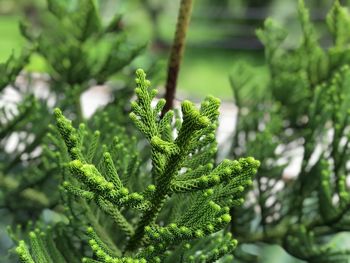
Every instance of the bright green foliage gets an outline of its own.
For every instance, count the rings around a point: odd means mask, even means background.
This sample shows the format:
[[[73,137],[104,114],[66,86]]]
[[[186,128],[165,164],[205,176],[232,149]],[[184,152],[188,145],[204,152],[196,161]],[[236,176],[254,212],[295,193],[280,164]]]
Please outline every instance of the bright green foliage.
[[[174,121],[174,113],[170,111],[159,117],[165,101],[161,99],[153,106],[152,102],[158,91],[149,88],[150,84],[143,70],[137,70],[136,89],[137,100],[133,102],[130,117],[147,139],[150,147],[151,161],[152,167],[139,156],[135,139],[130,139],[115,127],[118,137],[111,138],[111,133],[105,134],[101,131],[92,131],[82,124],[76,130],[59,109],[55,110],[57,129],[64,142],[64,151],[60,150],[61,160],[67,159],[67,163],[61,163],[63,169],[64,181],[62,185],[65,190],[64,198],[68,211],[69,225],[65,228],[83,226],[94,255],[91,259],[87,250],[83,255],[83,262],[179,262],[183,260],[187,262],[213,262],[232,252],[238,243],[228,234],[223,234],[222,230],[231,220],[230,207],[241,205],[244,190],[252,184],[252,179],[260,163],[249,156],[235,161],[225,160],[216,166],[214,162],[217,149],[215,135],[220,101],[212,97],[206,97],[199,110],[189,100],[182,103],[182,117]],[[51,255],[48,249],[30,241],[30,255]],[[22,241],[18,249],[20,257],[26,259],[28,251]],[[66,262],[66,251],[60,250]],[[80,249],[73,246],[71,251]],[[135,186],[135,181],[142,182]]]
[[[19,256],[21,261],[24,262],[32,263],[35,262],[30,254],[28,249],[24,241],[21,241],[18,247],[16,248],[16,252],[17,252]]]
[[[267,64],[270,72],[270,80],[261,96],[243,100],[240,94],[242,87],[249,88],[249,76],[244,72],[239,75],[232,76],[232,85],[239,110],[237,129],[233,146],[234,157],[252,155],[261,160],[261,167],[257,174],[254,196],[243,209],[235,209],[231,212],[240,216],[232,225],[232,232],[241,243],[272,242],[281,245],[291,255],[309,262],[346,262],[350,255],[349,249],[342,249],[327,244],[333,233],[349,230],[349,211],[350,203],[349,190],[346,183],[349,173],[347,162],[349,158],[349,126],[350,86],[349,33],[345,29],[349,23],[350,15],[348,9],[335,2],[327,17],[327,23],[334,45],[327,49],[323,48],[319,42],[319,38],[303,1],[299,1],[299,19],[302,31],[302,39],[300,45],[292,49],[284,48],[284,41],[287,35],[286,31],[269,18],[264,27],[256,32],[265,46]],[[299,156],[303,157],[297,175],[289,175],[285,168]]]
[[[16,249],[16,252],[19,256],[21,262],[27,262],[34,263],[41,262],[56,263],[66,262],[65,259],[59,250],[54,241],[54,236],[51,228],[45,229],[45,232],[40,230],[39,228],[36,228],[35,231],[31,231],[28,235],[29,241],[29,245],[32,249],[33,252],[31,253],[27,245],[23,240],[18,242],[19,244]]]

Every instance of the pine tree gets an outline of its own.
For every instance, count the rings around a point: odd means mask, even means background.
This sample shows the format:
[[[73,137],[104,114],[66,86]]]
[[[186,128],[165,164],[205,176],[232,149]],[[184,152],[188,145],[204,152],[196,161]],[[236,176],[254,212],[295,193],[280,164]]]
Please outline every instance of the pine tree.
[[[109,85],[111,89],[111,98],[103,110],[98,110],[95,117],[101,121],[106,118],[112,118],[120,124],[124,123],[125,129],[129,132],[131,128],[125,125],[128,103],[132,94],[131,81],[126,77],[133,68],[131,62],[144,49],[144,44],[132,44],[128,39],[125,30],[119,27],[121,17],[117,14],[106,26],[94,1],[86,0],[75,1],[77,5],[73,11],[68,1],[48,1],[48,9],[41,14],[40,31],[33,31],[28,22],[21,23],[21,31],[28,41],[28,48],[19,56],[12,55],[6,62],[0,65],[0,92],[1,96],[0,117],[0,207],[3,218],[9,218],[12,226],[17,229],[16,233],[8,232],[14,240],[25,233],[31,224],[25,226],[30,219],[36,221],[39,217],[43,218],[47,212],[53,213],[52,220],[56,220],[56,212],[63,208],[61,204],[61,193],[56,189],[61,179],[60,174],[61,164],[57,161],[60,155],[52,150],[52,138],[56,136],[49,124],[54,122],[53,107],[60,107],[73,121],[78,123],[84,119],[80,103],[81,95],[93,85]],[[44,60],[47,74],[43,77],[44,93],[36,90],[36,78],[25,70],[33,55],[39,55]],[[2,252],[7,250],[8,242],[1,242],[0,257],[6,261],[13,262]],[[60,228],[62,238],[68,235],[70,229]],[[110,79],[118,75],[118,85]],[[3,219],[0,232],[5,233]],[[16,228],[16,224],[23,224],[23,228]],[[17,101],[13,98],[9,94],[15,94]],[[103,55],[99,50],[107,51]],[[93,125],[100,125],[95,120]],[[9,239],[4,235],[5,240]]]
[[[145,44],[134,43],[129,40],[127,32],[121,26],[121,15],[116,13],[106,25],[100,14],[97,6],[94,0],[81,0],[73,2],[47,0],[47,11],[40,16],[42,26],[36,31],[25,21],[21,23],[21,32],[34,47],[34,51],[43,59],[50,77],[51,90],[57,99],[56,106],[73,111],[79,120],[83,119],[80,100],[81,94],[93,85],[103,85],[112,77],[119,74],[119,79],[125,78],[125,74],[121,74],[121,70],[125,68],[144,49]],[[132,89],[128,82],[121,82],[118,87],[118,91],[113,94],[117,97],[125,94],[132,95]],[[119,104],[125,105],[125,100]]]
[[[232,209],[232,213],[238,215],[236,220],[232,222],[232,232],[242,244],[247,243],[267,242],[281,245],[289,254],[308,262],[347,262],[350,255],[350,250],[332,246],[332,239],[336,233],[349,230],[349,216],[348,209],[350,205],[349,190],[346,182],[349,172],[346,164],[349,157],[349,92],[349,32],[345,29],[349,27],[350,17],[348,9],[342,6],[336,0],[327,16],[326,22],[334,44],[328,48],[323,48],[319,41],[319,37],[303,1],[299,1],[299,19],[302,31],[302,40],[296,48],[288,49],[284,44],[288,32],[271,19],[267,19],[263,28],[257,31],[257,35],[265,46],[266,61],[270,78],[260,97],[253,96],[249,99],[243,99],[242,91],[249,86],[249,69],[240,68],[240,74],[233,75],[231,81],[235,96],[236,103],[240,110],[232,150],[234,157],[252,155],[262,161],[257,175],[253,195],[245,207]],[[292,177],[285,174],[285,169],[300,151],[302,159],[299,172]],[[245,255],[241,254],[242,260],[246,262]]]
[[[65,228],[83,226],[90,246],[93,252],[93,256],[84,255],[83,262],[181,262],[212,262],[232,252],[238,242],[222,229],[232,220],[229,214],[230,207],[240,205],[246,188],[252,184],[252,179],[260,163],[250,157],[233,161],[225,160],[216,166],[215,157],[218,148],[215,139],[215,132],[217,125],[219,100],[209,96],[203,101],[199,110],[189,101],[184,101],[181,106],[182,119],[178,116],[174,122],[174,111],[169,111],[160,119],[161,112],[166,100],[160,98],[154,107],[152,102],[157,93],[150,85],[143,70],[137,70],[136,89],[137,100],[131,104],[130,118],[149,142],[151,167],[149,162],[143,162],[138,153],[136,140],[129,137],[116,127],[117,136],[99,131],[89,130],[85,124],[80,124],[78,129],[74,128],[70,122],[59,109],[55,109],[56,127],[62,138],[57,144],[65,148],[60,150],[62,173],[64,178],[62,195],[66,205],[69,222]],[[39,230],[29,233],[29,246],[22,240],[16,250],[22,262],[54,262],[53,254],[59,252],[62,262],[79,262],[79,257],[70,259],[70,255],[78,255],[74,251],[77,247],[53,250],[42,239],[46,237],[45,230]],[[63,241],[56,236],[56,247]],[[114,125],[108,119],[105,125]]]
[[[60,2],[47,0],[48,10],[43,14],[42,27],[39,33],[31,31],[29,26],[25,22],[21,24],[22,33],[28,40],[28,44],[31,48],[18,58],[11,56],[8,61],[0,66],[1,81],[0,86],[0,93],[5,94],[5,88],[10,86],[18,95],[20,102],[11,109],[9,105],[1,106],[1,167],[0,171],[2,188],[1,206],[15,214],[21,214],[15,221],[23,221],[29,218],[22,215],[25,211],[30,218],[37,217],[45,207],[54,207],[57,203],[59,196],[51,194],[57,185],[57,178],[53,176],[58,168],[51,159],[55,159],[54,154],[50,153],[42,143],[48,131],[48,124],[53,121],[51,112],[55,106],[59,107],[77,121],[83,118],[80,102],[81,94],[95,83],[104,84],[113,76],[130,63],[133,59],[142,49],[144,45],[131,45],[126,39],[126,34],[118,25],[121,16],[117,15],[105,26],[93,1],[89,0],[81,0],[76,2],[77,6],[72,11],[68,2]],[[20,73],[25,68],[34,52],[42,56],[48,69],[49,77],[46,84],[48,91],[47,96],[36,96],[36,90],[32,86],[30,73],[23,76],[28,82],[28,88],[15,82]],[[113,91],[114,99],[106,106],[105,113],[117,115],[120,123],[125,120],[124,115],[126,104],[132,93],[128,82],[124,82],[117,91]],[[9,152],[5,149],[16,137],[18,140]],[[96,54],[102,44],[107,54]],[[29,202],[22,202],[24,197]],[[6,104],[8,99],[4,96]]]
[[[2,96],[1,115],[1,126],[0,131],[1,149],[0,153],[1,159],[0,173],[1,183],[1,207],[10,210],[14,216],[18,212],[29,209],[31,214],[34,214],[36,210],[40,210],[44,207],[49,206],[50,202],[43,192],[37,189],[37,188],[45,179],[40,170],[44,164],[38,161],[35,151],[40,139],[44,135],[41,128],[47,124],[48,120],[47,115],[49,114],[44,104],[26,89],[16,87],[15,82],[18,75],[28,60],[30,52],[26,52],[17,58],[13,55],[4,63],[0,65],[0,74],[2,78],[0,86],[0,91]],[[14,89],[10,91],[20,99],[17,103],[15,99],[9,97],[11,92],[5,88],[10,84]],[[19,202],[14,196],[22,199],[26,199],[27,203]],[[28,168],[28,162],[30,162],[34,165]],[[49,165],[45,169],[50,170]],[[41,125],[37,125],[40,121]]]

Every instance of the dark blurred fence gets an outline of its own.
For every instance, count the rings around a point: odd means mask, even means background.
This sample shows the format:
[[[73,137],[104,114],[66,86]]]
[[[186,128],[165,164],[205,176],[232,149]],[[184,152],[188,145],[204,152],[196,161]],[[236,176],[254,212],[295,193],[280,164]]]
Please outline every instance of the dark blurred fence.
[[[227,6],[221,6],[219,3],[214,5],[196,9],[193,15],[192,22],[192,26],[194,27],[205,24],[207,26],[208,32],[216,32],[214,36],[221,35],[219,39],[215,37],[207,41],[195,42],[190,43],[191,46],[206,48],[237,49],[259,50],[263,48],[263,46],[257,38],[255,34],[255,29],[262,27],[265,19],[270,16],[271,10],[269,7],[248,7],[242,12],[238,14],[233,13],[232,10],[227,9]],[[312,8],[311,19],[315,22],[316,26],[324,27],[324,22],[327,12],[327,8]],[[321,39],[322,44],[327,45],[328,41],[327,35]],[[297,24],[297,15],[293,19]]]

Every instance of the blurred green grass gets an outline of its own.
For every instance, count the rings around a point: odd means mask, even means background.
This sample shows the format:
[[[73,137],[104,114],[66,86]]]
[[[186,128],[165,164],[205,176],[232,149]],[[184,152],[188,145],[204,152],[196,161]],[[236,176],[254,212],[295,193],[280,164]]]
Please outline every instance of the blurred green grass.
[[[216,49],[190,48],[185,51],[185,55],[179,78],[179,91],[186,93],[191,96],[197,98],[202,98],[207,95],[210,94],[225,100],[232,100],[233,97],[229,81],[229,76],[232,72],[233,68],[241,61],[244,61],[253,66],[255,71],[255,76],[262,76],[256,81],[266,81],[262,78],[267,75],[267,69],[264,65],[264,54],[260,51],[240,51]]]
[[[25,41],[21,36],[19,29],[18,23],[20,19],[18,16],[0,16],[0,61],[2,62],[6,60],[12,52],[18,53],[25,42]]]

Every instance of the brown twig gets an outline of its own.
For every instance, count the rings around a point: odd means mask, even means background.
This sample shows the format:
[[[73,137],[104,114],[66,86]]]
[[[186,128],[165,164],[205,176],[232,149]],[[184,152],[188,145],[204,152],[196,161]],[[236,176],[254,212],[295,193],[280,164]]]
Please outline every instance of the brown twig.
[[[177,23],[175,36],[170,55],[168,69],[168,73],[167,77],[165,98],[166,102],[164,109],[163,107],[162,115],[164,115],[169,109],[173,108],[173,103],[175,96],[177,80],[181,62],[184,51],[186,35],[190,21],[192,10],[193,0],[181,0],[180,6]]]

